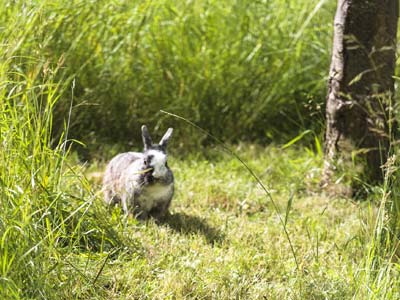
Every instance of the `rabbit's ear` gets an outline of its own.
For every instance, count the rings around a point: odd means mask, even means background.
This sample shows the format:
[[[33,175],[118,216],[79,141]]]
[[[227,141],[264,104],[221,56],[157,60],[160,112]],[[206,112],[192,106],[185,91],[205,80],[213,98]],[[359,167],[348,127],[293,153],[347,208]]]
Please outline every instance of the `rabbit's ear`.
[[[153,143],[147,128],[146,125],[142,125],[141,129],[142,131],[142,136],[144,147],[145,151],[146,150],[152,147]]]
[[[164,149],[167,145],[168,141],[170,138],[173,132],[173,128],[169,128],[162,138],[159,143],[161,147],[162,146]]]

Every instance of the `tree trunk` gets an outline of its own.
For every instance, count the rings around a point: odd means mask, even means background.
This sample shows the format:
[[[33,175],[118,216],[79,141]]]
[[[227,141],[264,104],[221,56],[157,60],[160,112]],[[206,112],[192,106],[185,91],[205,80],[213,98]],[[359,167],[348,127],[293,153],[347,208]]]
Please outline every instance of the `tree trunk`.
[[[393,124],[390,114],[393,98],[397,25],[399,4],[397,0],[338,0],[338,4],[334,24],[334,33],[333,50],[329,78],[326,111],[327,124],[325,140],[325,161],[322,182],[324,186],[330,185],[337,168],[354,167],[354,156],[362,168],[364,179],[371,183],[378,182],[383,179],[381,166],[386,161]]]

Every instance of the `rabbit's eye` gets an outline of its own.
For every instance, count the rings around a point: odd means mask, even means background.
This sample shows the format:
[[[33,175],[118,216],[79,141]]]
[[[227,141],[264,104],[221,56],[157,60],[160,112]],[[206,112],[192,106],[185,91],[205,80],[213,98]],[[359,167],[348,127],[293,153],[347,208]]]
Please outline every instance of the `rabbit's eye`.
[[[146,167],[148,163],[146,159],[145,158],[143,162]]]

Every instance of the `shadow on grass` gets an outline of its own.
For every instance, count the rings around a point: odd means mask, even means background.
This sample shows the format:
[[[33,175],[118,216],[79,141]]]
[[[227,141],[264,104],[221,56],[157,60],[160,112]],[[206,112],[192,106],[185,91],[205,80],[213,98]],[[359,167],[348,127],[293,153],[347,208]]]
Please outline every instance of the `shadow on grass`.
[[[175,213],[168,216],[162,223],[162,225],[166,225],[175,231],[179,233],[187,235],[194,234],[201,234],[206,238],[207,242],[213,245],[216,243],[222,242],[224,239],[224,234],[219,230],[209,225],[204,218],[196,217],[198,216],[188,215],[184,213]]]

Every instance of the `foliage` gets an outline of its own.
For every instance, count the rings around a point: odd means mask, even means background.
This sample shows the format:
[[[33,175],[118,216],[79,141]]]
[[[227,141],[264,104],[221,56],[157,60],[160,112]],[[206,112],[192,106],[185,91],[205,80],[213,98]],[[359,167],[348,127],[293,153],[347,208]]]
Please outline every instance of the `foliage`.
[[[33,56],[41,62],[50,66],[63,63],[57,78],[74,78],[75,85],[66,89],[55,107],[54,124],[54,136],[59,137],[63,131],[65,121],[69,115],[72,93],[73,102],[70,126],[70,136],[86,143],[91,153],[104,142],[137,143],[140,124],[147,123],[153,128],[173,126],[181,132],[178,138],[185,142],[184,136],[196,134],[193,130],[160,114],[161,109],[185,116],[220,137],[233,142],[240,140],[267,142],[296,133],[299,127],[320,127],[314,121],[321,118],[320,108],[325,92],[325,78],[328,68],[332,26],[333,6],[329,1],[285,1],[285,6],[279,1],[124,1],[51,1],[6,1],[0,10],[0,17],[9,30],[4,35],[8,44],[12,44],[17,35],[21,35],[15,53],[22,63],[26,56]],[[204,137],[199,136],[184,148],[199,144]]]

